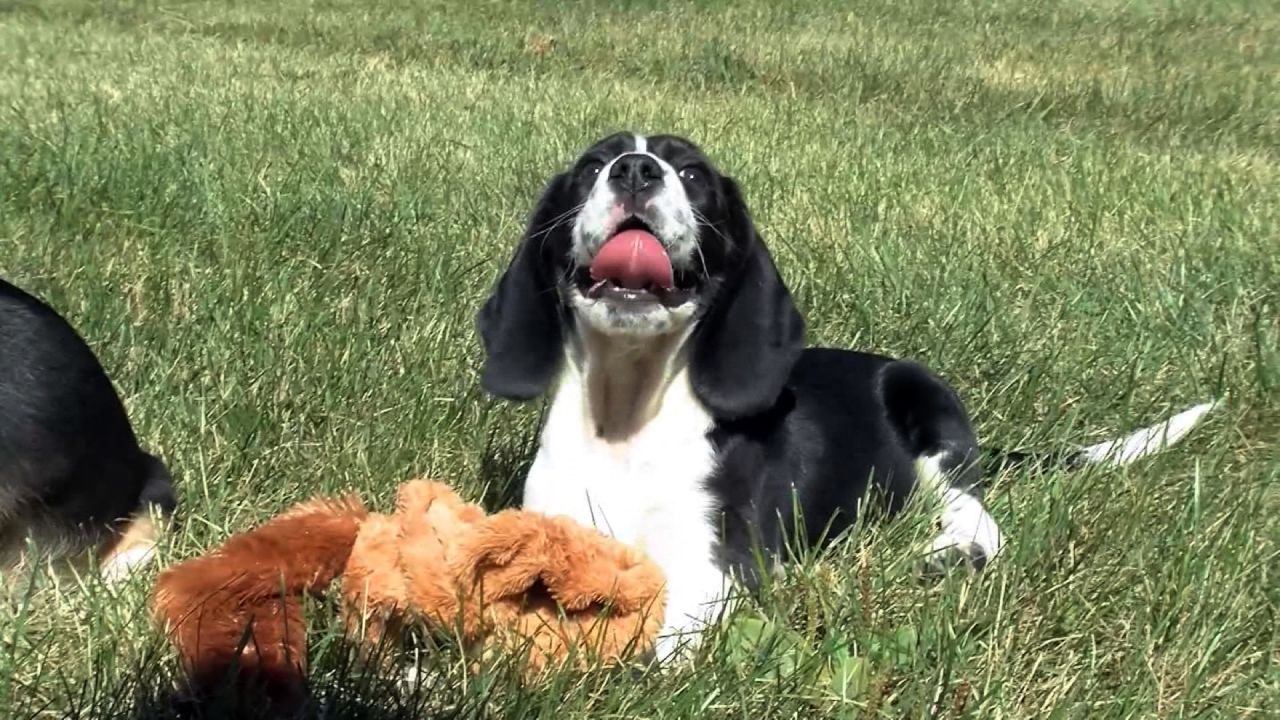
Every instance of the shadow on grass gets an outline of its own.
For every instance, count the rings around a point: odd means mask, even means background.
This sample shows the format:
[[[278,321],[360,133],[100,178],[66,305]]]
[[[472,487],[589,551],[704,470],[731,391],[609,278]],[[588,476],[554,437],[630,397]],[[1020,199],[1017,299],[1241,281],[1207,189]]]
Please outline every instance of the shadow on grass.
[[[536,452],[538,437],[536,430],[526,430],[518,434],[507,435],[491,429],[481,455],[481,464],[478,478],[482,491],[481,502],[486,511],[491,513],[519,506],[521,502],[524,480],[531,466]]]
[[[136,720],[200,720],[220,718],[243,720],[291,720],[305,718],[384,720],[419,718],[466,718],[482,716],[482,701],[448,686],[448,673],[424,668],[417,682],[404,681],[381,656],[363,660],[347,640],[336,640],[323,652],[324,656],[307,678],[255,675],[230,670],[216,681],[209,681],[197,692],[193,691],[168,657],[155,657],[141,664],[124,687],[86,699],[83,705],[66,715],[71,718],[130,718]]]
[[[219,718],[251,720],[292,720],[311,717],[332,720],[462,719],[496,717],[524,718],[561,716],[566,695],[578,686],[584,674],[569,670],[532,683],[525,681],[523,664],[514,655],[483,662],[481,671],[469,664],[465,670],[458,650],[445,641],[439,646],[422,645],[415,664],[405,645],[377,648],[368,657],[348,640],[331,636],[320,639],[314,649],[318,661],[300,687],[281,693],[281,685],[246,676],[231,677],[197,697],[177,688],[171,663],[136,672],[121,689],[106,694],[119,700],[105,701],[99,689],[97,700],[84,703],[79,711],[64,716],[79,718],[128,718],[132,720],[201,720]],[[596,688],[616,687],[620,677],[640,682],[637,669],[616,668],[593,671]],[[404,671],[413,667],[413,680]]]

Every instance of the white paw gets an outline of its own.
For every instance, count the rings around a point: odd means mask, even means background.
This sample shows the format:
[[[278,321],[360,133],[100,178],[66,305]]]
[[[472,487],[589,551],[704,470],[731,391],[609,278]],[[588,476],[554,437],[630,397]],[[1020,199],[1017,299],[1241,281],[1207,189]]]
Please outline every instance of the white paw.
[[[999,527],[977,499],[957,489],[949,488],[944,491],[944,507],[942,515],[942,531],[933,540],[928,559],[931,569],[940,570],[959,562],[978,570],[982,569],[1001,552],[1004,542]]]
[[[960,566],[968,566],[975,570],[983,570],[990,558],[982,546],[976,543],[966,541],[962,538],[943,533],[937,536],[934,540],[926,562],[931,570],[944,571],[949,568]]]
[[[684,631],[671,631],[659,636],[655,644],[655,658],[659,664],[665,667],[682,665],[692,660],[701,641],[702,633],[695,630],[688,630]]]
[[[100,568],[101,576],[107,584],[115,584],[125,580],[134,572],[150,563],[155,555],[155,544],[150,542],[137,545],[122,552],[112,555]]]
[[[681,597],[669,606],[664,624],[655,643],[655,658],[664,665],[685,663],[692,660],[701,644],[706,631],[723,617],[732,612],[734,602],[729,592],[729,579],[718,571],[704,584],[699,586],[700,592]]]

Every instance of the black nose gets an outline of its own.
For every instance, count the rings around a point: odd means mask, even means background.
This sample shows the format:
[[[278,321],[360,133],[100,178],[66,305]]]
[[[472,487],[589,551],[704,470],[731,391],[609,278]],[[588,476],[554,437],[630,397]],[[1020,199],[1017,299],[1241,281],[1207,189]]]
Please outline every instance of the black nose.
[[[634,195],[642,191],[659,186],[663,178],[663,170],[655,158],[647,154],[633,153],[617,158],[610,169],[609,176],[610,183],[616,190],[630,193]]]

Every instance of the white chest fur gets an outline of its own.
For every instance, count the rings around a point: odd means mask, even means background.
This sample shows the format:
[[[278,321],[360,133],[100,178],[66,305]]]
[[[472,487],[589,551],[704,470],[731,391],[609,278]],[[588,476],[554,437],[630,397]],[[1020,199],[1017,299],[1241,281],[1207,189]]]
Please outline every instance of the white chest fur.
[[[714,422],[692,392],[687,371],[640,373],[614,367],[607,373],[614,384],[603,384],[581,364],[566,362],[542,435],[540,447],[524,487],[524,508],[550,514],[565,515],[645,551],[663,570],[667,579],[666,632],[692,630],[711,611],[724,589],[724,579],[713,558],[717,536],[713,518],[714,501],[705,484],[715,465],[714,452],[707,435]],[[605,398],[621,396],[638,384],[655,383],[643,407],[620,415]],[[607,430],[602,421],[628,428],[620,434]],[[660,642],[660,652],[672,642]]]
[[[707,437],[712,420],[693,399],[685,376],[675,378],[655,416],[627,440],[616,442],[597,436],[597,429],[583,408],[586,402],[581,375],[569,371],[562,379],[541,437],[541,445],[525,486],[524,503],[527,509],[565,515],[651,553],[657,550],[667,536],[664,526],[710,526],[711,501],[704,484],[713,469],[713,452]]]

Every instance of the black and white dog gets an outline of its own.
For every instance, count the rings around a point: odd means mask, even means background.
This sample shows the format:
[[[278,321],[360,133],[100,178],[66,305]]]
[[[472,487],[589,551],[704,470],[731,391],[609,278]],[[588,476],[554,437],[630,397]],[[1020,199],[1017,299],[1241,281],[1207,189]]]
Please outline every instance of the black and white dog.
[[[110,580],[120,579],[152,558],[158,526],[154,521],[170,514],[176,503],[170,475],[163,462],[140,448],[120,398],[92,350],[72,327],[50,306],[0,279],[0,571],[12,569],[24,558],[28,540],[45,556],[75,560],[86,552],[97,553],[104,576]]]
[[[731,574],[752,584],[760,555],[776,560],[793,538],[815,542],[847,529],[873,487],[892,513],[920,486],[941,496],[941,530],[928,552],[937,564],[957,556],[980,568],[1002,550],[1003,533],[982,504],[975,432],[956,393],[921,364],[858,352],[804,347],[805,324],[753,223],[736,181],[720,173],[697,147],[680,137],[615,134],[596,143],[567,171],[552,178],[528,224],[526,234],[476,320],[485,354],[482,388],[504,399],[529,400],[556,388],[522,497],[525,509],[567,515],[645,550],[667,574],[668,603],[659,655],[668,655],[683,632],[695,631],[721,606]],[[1076,461],[1125,462],[1164,446],[1185,434],[1212,406],[1205,404],[1120,440],[1075,452]]]

